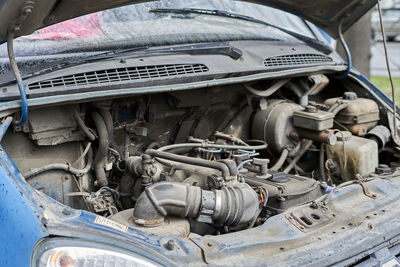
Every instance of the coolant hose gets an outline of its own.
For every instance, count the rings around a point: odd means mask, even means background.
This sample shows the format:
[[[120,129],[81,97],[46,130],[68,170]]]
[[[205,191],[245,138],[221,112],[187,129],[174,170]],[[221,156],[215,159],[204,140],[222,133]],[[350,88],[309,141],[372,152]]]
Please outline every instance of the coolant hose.
[[[278,171],[283,165],[286,160],[289,153],[289,150],[288,149],[284,149],[281,154],[278,160],[275,164],[275,165],[270,168],[271,171]]]
[[[46,165],[38,168],[32,169],[23,174],[23,175],[26,180],[30,178],[40,174],[47,171],[58,170],[62,170],[66,172],[72,173],[74,175],[78,177],[80,177],[88,173],[90,170],[92,166],[93,160],[93,152],[91,148],[89,148],[88,153],[88,159],[86,164],[84,168],[82,169],[78,169],[71,167],[71,165],[63,163],[55,163]]]
[[[327,181],[325,171],[325,162],[324,160],[325,156],[325,152],[326,148],[325,147],[326,145],[322,143],[321,142],[319,157],[319,168],[322,181],[326,182]]]
[[[199,187],[189,185],[185,183],[171,182],[160,182],[147,187],[137,200],[133,213],[133,219],[136,224],[147,226],[153,226],[161,224],[164,220],[165,216],[170,215],[191,218],[197,218],[198,221],[209,223],[214,222],[219,225],[228,226],[234,226],[251,222],[258,213],[259,209],[259,202],[257,193],[248,185],[244,183],[240,183],[233,185],[224,187],[220,190],[211,191],[203,190]]]
[[[101,108],[98,111],[99,113],[102,117],[107,128],[108,134],[109,144],[112,145],[113,139],[113,133],[114,129],[113,120],[112,116],[109,110]]]
[[[230,180],[229,177],[237,175],[237,169],[236,164],[232,161],[226,160],[222,162],[216,162],[203,159],[184,156],[152,149],[148,149],[145,153],[154,157],[157,157],[173,161],[194,165],[215,169],[219,170],[224,178],[229,178],[226,180]]]
[[[240,149],[245,150],[262,150],[267,148],[267,144],[263,141],[259,141],[259,142],[263,142],[259,145],[248,145],[250,146],[242,145],[225,145],[208,143],[204,142],[205,143],[181,143],[164,146],[158,149],[160,151],[165,151],[174,149],[179,148],[217,148],[231,150],[236,150]]]
[[[331,112],[334,116],[334,117],[341,111],[349,106],[349,103],[345,102],[339,102],[335,103],[331,108],[329,108],[328,112]]]
[[[285,168],[283,172],[285,173],[289,173],[300,159],[308,150],[312,144],[313,142],[312,140],[308,140],[303,143],[303,146],[300,151],[297,152],[297,154],[289,165]]]
[[[94,161],[94,169],[98,185],[101,187],[108,185],[108,181],[106,175],[105,169],[104,169],[107,158],[109,145],[108,130],[104,121],[101,115],[97,111],[92,111],[91,114],[92,119],[96,127],[97,132],[98,136],[98,149]]]
[[[81,117],[80,116],[77,110],[75,109],[73,113],[74,118],[77,123],[82,131],[89,139],[89,140],[93,142],[96,138],[95,136],[89,129],[85,124]]]

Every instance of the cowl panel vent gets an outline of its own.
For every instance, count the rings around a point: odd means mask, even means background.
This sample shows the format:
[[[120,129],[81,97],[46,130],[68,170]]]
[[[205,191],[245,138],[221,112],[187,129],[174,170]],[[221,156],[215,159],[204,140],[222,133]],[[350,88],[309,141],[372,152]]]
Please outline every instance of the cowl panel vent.
[[[87,72],[64,76],[54,78],[29,84],[28,87],[30,90],[45,89],[59,87],[84,86],[96,84],[102,84],[127,81],[142,80],[166,77],[170,77],[207,72],[209,71],[208,67],[203,64],[173,64],[169,65],[143,66],[134,67],[99,70],[91,72]]]
[[[333,62],[333,59],[331,57],[318,54],[295,54],[293,55],[288,55],[272,57],[268,58],[264,60],[264,65],[267,67],[288,66],[303,65],[316,65],[320,64]]]

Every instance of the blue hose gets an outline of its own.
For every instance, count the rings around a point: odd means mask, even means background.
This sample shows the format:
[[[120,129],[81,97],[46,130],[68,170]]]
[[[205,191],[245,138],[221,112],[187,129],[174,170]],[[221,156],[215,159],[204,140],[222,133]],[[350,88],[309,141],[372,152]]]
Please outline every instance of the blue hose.
[[[237,166],[237,170],[240,170],[244,165],[248,163],[253,162],[253,159],[248,159],[250,160],[246,160],[242,162]]]
[[[14,124],[17,126],[21,126],[27,121],[28,115],[28,106],[26,92],[24,85],[23,87],[22,77],[17,65],[14,52],[13,45],[14,33],[10,33],[8,39],[7,46],[10,65],[12,69],[17,82],[18,87],[21,101],[21,118],[18,120],[14,119]]]
[[[345,72],[341,75],[334,78],[338,79],[342,79],[346,78],[349,74],[351,69],[352,64],[352,60],[351,53],[344,39],[342,31],[342,26],[343,22],[341,22],[339,26],[338,31],[339,41],[343,48],[346,55],[347,61],[347,68]]]
[[[26,92],[22,82],[18,82],[18,86],[20,95],[21,103],[21,118],[18,120],[14,120],[14,124],[17,126],[21,126],[27,121],[28,115],[28,108]]]

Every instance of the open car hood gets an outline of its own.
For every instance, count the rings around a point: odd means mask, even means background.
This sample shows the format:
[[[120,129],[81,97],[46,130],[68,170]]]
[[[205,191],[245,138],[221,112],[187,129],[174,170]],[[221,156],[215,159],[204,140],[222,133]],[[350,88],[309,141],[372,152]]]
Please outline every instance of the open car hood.
[[[6,41],[9,31],[16,31],[15,36],[28,35],[40,28],[86,14],[123,5],[145,2],[147,0],[0,0],[0,42]],[[342,28],[345,31],[353,24],[364,14],[375,5],[376,0],[249,0],[252,2],[284,10],[299,16],[315,24],[332,36],[336,37],[339,24],[343,22]]]

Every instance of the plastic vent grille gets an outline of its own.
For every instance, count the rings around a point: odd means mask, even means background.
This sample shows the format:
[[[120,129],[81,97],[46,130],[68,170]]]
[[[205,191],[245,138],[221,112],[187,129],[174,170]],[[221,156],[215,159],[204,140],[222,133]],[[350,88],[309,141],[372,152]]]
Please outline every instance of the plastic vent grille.
[[[109,69],[82,73],[59,77],[41,81],[30,84],[28,86],[30,90],[44,89],[49,88],[60,87],[83,86],[95,84],[99,84],[147,79],[176,76],[199,73],[208,72],[208,67],[202,64],[175,64],[171,65],[143,66],[136,67]]]
[[[294,54],[296,55],[291,55],[279,56],[268,58],[264,60],[264,65],[267,67],[285,66],[304,65],[310,65],[326,63],[331,62],[333,61],[331,57],[318,54]]]

